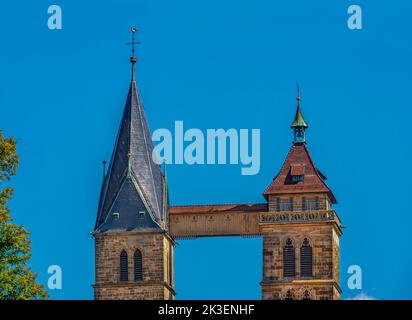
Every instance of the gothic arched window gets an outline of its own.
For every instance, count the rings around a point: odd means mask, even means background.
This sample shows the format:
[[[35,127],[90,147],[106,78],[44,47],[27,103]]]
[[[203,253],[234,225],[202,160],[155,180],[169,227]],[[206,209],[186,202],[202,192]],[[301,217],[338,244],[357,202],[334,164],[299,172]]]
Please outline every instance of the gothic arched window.
[[[311,300],[310,294],[308,290],[305,290],[303,295],[302,300]]]
[[[283,276],[286,278],[291,278],[295,277],[295,249],[292,243],[291,239],[287,239],[286,245],[284,246],[283,251]]]
[[[312,268],[313,263],[312,252],[312,248],[307,238],[305,238],[301,247],[300,256],[301,268],[301,277],[312,277]]]
[[[289,289],[286,293],[284,300],[294,300],[293,297],[293,295],[291,291]]]
[[[142,255],[139,249],[136,249],[135,253],[134,254],[134,279],[135,281],[139,281],[143,280],[142,263]]]
[[[128,256],[125,250],[123,250],[120,255],[120,281],[128,281]]]

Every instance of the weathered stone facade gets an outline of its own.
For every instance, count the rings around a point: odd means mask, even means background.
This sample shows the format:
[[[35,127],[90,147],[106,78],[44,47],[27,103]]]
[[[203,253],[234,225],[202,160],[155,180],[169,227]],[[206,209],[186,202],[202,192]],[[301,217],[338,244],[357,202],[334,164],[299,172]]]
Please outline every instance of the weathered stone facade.
[[[174,299],[173,260],[173,252],[174,240],[170,237],[168,228],[169,202],[166,178],[160,166],[152,157],[154,148],[143,105],[134,76],[136,57],[132,56],[130,60],[132,68],[132,78],[108,170],[104,170],[96,221],[93,235],[95,239],[95,279],[94,290],[96,299]],[[132,34],[137,31],[133,27]]]
[[[341,290],[339,286],[339,239],[340,231],[335,222],[300,222],[298,223],[270,224],[261,224],[261,229],[263,236],[263,279],[261,283],[262,289],[262,299],[266,300],[277,299],[283,299],[289,290],[294,299],[301,299],[305,291],[308,291],[308,298],[315,300],[328,299],[339,299]],[[295,249],[295,267],[296,275],[292,279],[283,277],[283,250],[288,239],[290,239]],[[300,272],[301,268],[301,248],[304,238],[308,240],[313,251],[312,256],[313,261],[311,277],[302,277]]]
[[[174,299],[173,258],[174,242],[166,233],[121,233],[95,234],[95,275],[96,281],[94,287],[95,299],[100,300],[104,300],[108,299],[113,300],[130,299],[145,300],[161,300]],[[143,279],[138,281],[134,281],[134,263],[133,258],[135,250],[139,249],[142,254],[142,263]],[[120,281],[120,264],[119,260],[120,254],[124,249],[127,253],[128,257],[128,281]]]
[[[340,292],[333,284],[326,281],[320,281],[316,282],[314,281],[310,284],[306,281],[293,281],[293,283],[274,284],[268,285],[262,282],[262,300],[283,300],[287,299],[287,292],[291,292],[291,296],[293,300],[305,300],[305,294],[308,294],[310,300],[340,300]]]

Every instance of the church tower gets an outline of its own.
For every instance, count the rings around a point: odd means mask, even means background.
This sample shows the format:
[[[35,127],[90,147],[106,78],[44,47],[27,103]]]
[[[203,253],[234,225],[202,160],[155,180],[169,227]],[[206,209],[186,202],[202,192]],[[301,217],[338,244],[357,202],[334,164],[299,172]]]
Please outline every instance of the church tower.
[[[293,142],[285,161],[276,177],[265,191],[264,195],[268,202],[268,212],[262,214],[259,226],[263,239],[263,279],[261,283],[262,293],[262,299],[266,300],[277,299],[312,299],[339,299],[341,291],[339,284],[339,238],[342,234],[340,221],[332,206],[336,201],[335,197],[325,182],[326,178],[315,165],[309,153],[306,142],[306,131],[308,126],[302,114],[298,89],[296,116],[291,126],[293,133]]]
[[[166,179],[159,166],[152,158],[153,144],[143,106],[136,83],[135,76],[134,33],[136,29],[132,28],[133,39],[131,43],[133,47],[133,53],[130,59],[132,71],[132,77],[111,160],[102,185],[96,222],[93,234],[95,241],[95,274],[94,295],[96,300],[107,299],[174,299],[173,260],[174,240],[169,236],[168,227],[169,205]]]

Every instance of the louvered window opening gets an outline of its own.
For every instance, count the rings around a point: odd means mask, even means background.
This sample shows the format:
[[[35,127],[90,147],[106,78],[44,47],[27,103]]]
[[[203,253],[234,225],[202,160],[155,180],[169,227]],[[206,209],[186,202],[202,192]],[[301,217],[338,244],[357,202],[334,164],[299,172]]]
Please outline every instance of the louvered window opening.
[[[301,277],[312,277],[313,260],[312,253],[312,248],[309,243],[308,239],[304,239],[304,241],[301,248],[301,258],[300,256],[301,262]]]
[[[120,255],[120,281],[128,281],[128,257],[126,251],[123,250]]]
[[[137,281],[141,281],[143,280],[142,263],[142,255],[140,251],[140,250],[137,249],[134,254],[134,280]]]
[[[304,181],[304,175],[295,175],[297,176],[292,176],[292,182],[300,182]]]
[[[285,246],[283,250],[283,276],[286,278],[291,278],[295,277],[295,249],[290,239],[288,239]]]

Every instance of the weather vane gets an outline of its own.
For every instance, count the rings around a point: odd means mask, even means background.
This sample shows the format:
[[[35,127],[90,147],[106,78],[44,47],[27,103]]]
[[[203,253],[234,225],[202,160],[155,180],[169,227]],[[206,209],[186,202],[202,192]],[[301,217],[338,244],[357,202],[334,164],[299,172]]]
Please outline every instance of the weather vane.
[[[132,79],[134,82],[135,78],[135,64],[137,61],[137,60],[135,56],[135,46],[136,44],[140,44],[142,42],[136,41],[135,40],[135,33],[139,30],[135,27],[131,27],[132,39],[132,41],[131,42],[127,42],[126,45],[131,45],[132,47],[132,56],[130,57],[130,61],[132,64]]]
[[[136,41],[135,40],[135,33],[139,30],[135,27],[131,27],[132,39],[132,41],[131,42],[127,42],[126,45],[131,45],[132,47],[132,53],[131,62],[136,62],[135,53],[135,46],[136,44],[140,44],[142,42]]]

